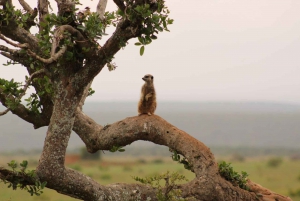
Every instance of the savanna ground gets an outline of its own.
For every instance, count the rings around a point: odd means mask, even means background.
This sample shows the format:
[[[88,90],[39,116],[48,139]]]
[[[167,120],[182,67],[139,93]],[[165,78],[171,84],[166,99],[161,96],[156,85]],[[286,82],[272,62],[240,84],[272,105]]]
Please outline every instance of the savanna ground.
[[[176,171],[184,175],[189,179],[193,179],[193,173],[190,172],[184,169],[183,165],[177,163],[166,157],[149,157],[145,158],[139,157],[107,157],[104,155],[100,161],[75,160],[67,162],[69,167],[81,171],[87,175],[98,181],[102,184],[107,184],[121,182],[137,182],[131,177],[134,176],[144,177],[164,173],[168,170],[172,173]],[[217,157],[218,162],[224,160],[231,163],[236,172],[246,171],[250,175],[249,178],[254,181],[278,193],[285,195],[290,195],[291,192],[295,192],[300,189],[300,160],[292,160],[288,158],[265,157],[247,158],[234,157]],[[61,195],[49,189],[44,190],[44,193],[40,196],[35,196],[31,197],[26,191],[19,190],[15,191],[0,182],[0,200],[3,201],[59,201],[66,201],[77,200],[75,199]],[[0,166],[6,166],[6,163],[11,161],[12,159],[20,162],[25,159],[29,161],[30,167],[30,169],[34,169],[37,162],[37,157],[31,157],[28,159],[28,156],[0,156]],[[294,201],[300,201],[300,195],[291,197]]]

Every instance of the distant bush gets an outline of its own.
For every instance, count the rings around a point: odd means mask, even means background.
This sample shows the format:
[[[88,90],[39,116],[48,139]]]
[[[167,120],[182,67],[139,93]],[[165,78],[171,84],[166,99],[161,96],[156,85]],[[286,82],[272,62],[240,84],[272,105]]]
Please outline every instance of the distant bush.
[[[127,172],[132,171],[132,168],[129,166],[124,166],[123,169],[123,171],[129,171]]]
[[[290,157],[290,158],[292,161],[296,161],[300,160],[300,154],[295,154]]]
[[[240,154],[236,153],[232,155],[231,160],[231,161],[240,162],[244,162],[245,161],[245,157]]]
[[[99,170],[102,171],[108,171],[109,168],[106,166],[99,166]]]
[[[300,197],[300,189],[298,189],[294,191],[290,191],[289,194],[290,196],[295,197]]]
[[[136,161],[140,164],[146,164],[148,162],[144,159],[139,159]]]
[[[155,164],[161,164],[165,162],[161,159],[155,159],[151,162]]]
[[[75,170],[80,171],[82,170],[82,169],[80,165],[76,164],[72,165],[69,167]]]
[[[83,148],[82,146],[81,151],[81,159],[84,160],[100,160],[101,156],[100,153],[102,152],[98,151],[94,153],[89,153],[84,146]]]
[[[110,180],[111,179],[111,175],[107,174],[103,174],[103,176],[102,174],[100,178],[103,180]]]
[[[274,157],[276,158],[272,158],[268,160],[267,165],[270,167],[277,167],[283,162],[282,158],[278,157]]]

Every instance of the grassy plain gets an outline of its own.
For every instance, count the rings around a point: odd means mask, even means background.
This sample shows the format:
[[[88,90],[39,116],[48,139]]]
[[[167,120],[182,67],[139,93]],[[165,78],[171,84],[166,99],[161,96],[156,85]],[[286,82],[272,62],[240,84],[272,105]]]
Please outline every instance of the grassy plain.
[[[70,167],[86,174],[104,185],[112,183],[122,182],[135,183],[131,176],[136,176],[143,177],[166,172],[168,170],[171,172],[177,171],[185,175],[188,179],[192,179],[195,176],[190,172],[184,169],[183,166],[173,161],[169,158],[145,158],[119,157],[112,157],[98,161],[84,161],[80,160],[67,165]],[[249,178],[259,184],[270,189],[275,192],[288,196],[290,191],[294,191],[300,189],[300,160],[291,160],[287,158],[283,158],[281,162],[276,166],[269,166],[270,158],[248,158],[243,161],[231,161],[234,170],[238,172],[245,171],[250,175]],[[9,189],[2,183],[0,183],[0,201],[72,201],[77,200],[57,193],[54,191],[46,189],[42,195],[38,197],[36,196],[31,197],[27,192],[19,190],[15,191]],[[3,166],[12,159],[22,162],[22,157],[0,157],[0,166]],[[36,165],[36,160],[34,158],[28,161],[33,165],[29,168],[34,170],[34,165]],[[293,201],[300,201],[300,197],[293,197]],[[230,161],[230,158],[223,158],[226,162]],[[220,157],[218,161],[222,160]]]

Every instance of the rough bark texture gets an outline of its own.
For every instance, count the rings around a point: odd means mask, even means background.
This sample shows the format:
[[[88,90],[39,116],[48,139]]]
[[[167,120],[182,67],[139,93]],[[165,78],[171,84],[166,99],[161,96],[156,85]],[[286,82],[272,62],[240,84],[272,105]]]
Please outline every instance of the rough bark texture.
[[[18,101],[23,95],[8,94],[0,87],[0,102],[13,113],[37,128],[44,126],[48,126],[44,147],[36,171],[39,181],[47,181],[47,188],[53,189],[62,194],[68,195],[85,201],[104,200],[126,201],[133,200],[156,200],[156,189],[142,184],[115,184],[104,186],[79,172],[65,167],[64,163],[66,150],[72,129],[76,132],[85,144],[89,152],[95,152],[99,150],[109,150],[114,146],[124,146],[138,140],[150,141],[156,144],[166,146],[184,156],[191,166],[191,170],[195,173],[195,179],[185,184],[176,187],[182,190],[182,196],[204,201],[216,200],[239,200],[243,201],[262,200],[267,201],[271,200],[286,201],[290,199],[270,191],[249,180],[248,185],[252,191],[247,191],[233,185],[220,176],[217,164],[209,148],[199,141],[169,123],[157,115],[145,115],[130,117],[103,127],[82,112],[82,107],[93,79],[120,49],[120,43],[125,43],[130,39],[140,35],[140,28],[143,21],[138,19],[131,21],[125,17],[119,20],[115,31],[101,48],[83,32],[76,27],[78,23],[74,18],[74,5],[72,1],[57,1],[58,15],[70,17],[68,23],[57,26],[53,34],[50,58],[43,58],[39,42],[44,38],[39,38],[29,32],[28,26],[33,25],[29,23],[27,27],[21,27],[12,19],[8,21],[1,21],[0,28],[1,39],[19,49],[11,49],[5,46],[0,46],[1,54],[6,57],[22,64],[27,70],[30,77],[27,84],[31,84],[38,93],[45,90],[41,84],[31,77],[42,78],[47,75],[52,87],[52,93],[43,93],[39,94],[40,102],[43,107],[40,113],[33,112]],[[38,10],[39,22],[45,23],[45,17],[48,13],[48,0],[38,0],[38,9],[33,9],[23,0],[21,2],[25,11],[35,17]],[[70,61],[65,59],[65,54],[71,47],[60,45],[63,40],[70,40],[81,51],[85,60],[77,58]],[[0,179],[9,181],[15,173],[0,167]],[[107,0],[100,0],[97,12],[102,19]],[[126,11],[128,4],[120,0],[114,0],[121,11]],[[23,185],[34,183],[34,181],[24,176]],[[39,70],[31,67],[32,62],[42,63]],[[16,106],[12,108],[7,102],[16,102]],[[153,5],[156,1],[145,1]],[[143,1],[134,1],[140,5]],[[44,29],[40,26],[39,32]],[[154,10],[158,6],[153,6]],[[32,58],[29,62],[28,57]]]

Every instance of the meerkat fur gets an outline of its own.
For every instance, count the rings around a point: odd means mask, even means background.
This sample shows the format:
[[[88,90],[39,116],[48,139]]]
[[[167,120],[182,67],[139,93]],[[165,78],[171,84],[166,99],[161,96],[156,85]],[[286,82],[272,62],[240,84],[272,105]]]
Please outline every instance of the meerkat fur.
[[[156,94],[153,82],[154,81],[154,77],[152,75],[148,74],[147,74],[142,78],[145,82],[141,89],[141,93],[140,100],[138,104],[138,115],[145,114],[151,115],[154,114],[156,107],[157,103],[156,102]]]

